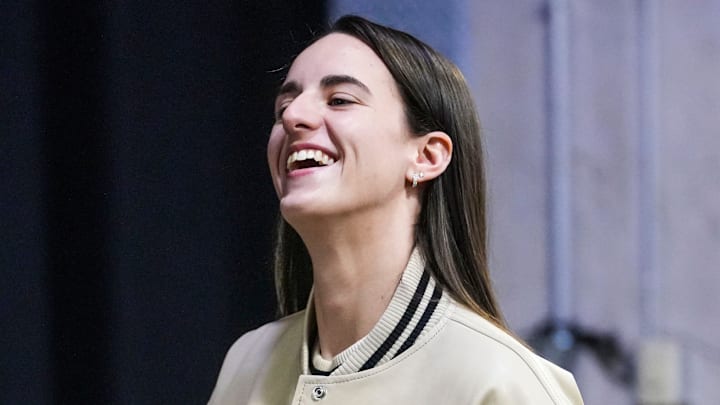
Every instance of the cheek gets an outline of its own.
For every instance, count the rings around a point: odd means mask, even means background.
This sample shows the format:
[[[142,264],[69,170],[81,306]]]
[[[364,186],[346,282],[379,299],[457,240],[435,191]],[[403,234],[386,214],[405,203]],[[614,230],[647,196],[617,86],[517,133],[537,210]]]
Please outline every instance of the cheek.
[[[267,147],[267,156],[271,171],[275,172],[277,169],[277,160],[281,151],[284,137],[282,129],[277,125],[275,125],[272,130],[269,137]]]
[[[276,125],[271,132],[267,146],[267,158],[269,167],[273,182],[277,192],[279,192],[279,163],[280,157],[283,147],[285,137],[281,126]]]

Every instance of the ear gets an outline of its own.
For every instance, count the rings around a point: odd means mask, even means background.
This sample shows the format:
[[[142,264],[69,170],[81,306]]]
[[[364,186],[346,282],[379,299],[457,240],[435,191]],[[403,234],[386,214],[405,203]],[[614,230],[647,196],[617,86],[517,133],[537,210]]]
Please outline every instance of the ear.
[[[452,141],[446,133],[439,131],[434,131],[417,138],[415,138],[417,149],[417,155],[407,172],[406,177],[411,184],[415,174],[419,177],[417,180],[418,186],[423,182],[431,180],[439,176],[445,171],[451,160],[453,147]]]

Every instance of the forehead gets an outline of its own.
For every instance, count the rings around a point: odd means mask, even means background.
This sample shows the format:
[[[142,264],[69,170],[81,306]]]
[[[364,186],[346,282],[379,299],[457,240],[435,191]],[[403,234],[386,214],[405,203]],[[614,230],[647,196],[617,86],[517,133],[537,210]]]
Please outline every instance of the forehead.
[[[294,61],[288,73],[286,81],[296,81],[300,83],[312,82],[327,75],[347,75],[355,78],[363,82],[370,88],[391,86],[395,83],[390,73],[380,58],[366,45],[361,41],[349,35],[338,33],[332,33],[320,39],[301,52]]]

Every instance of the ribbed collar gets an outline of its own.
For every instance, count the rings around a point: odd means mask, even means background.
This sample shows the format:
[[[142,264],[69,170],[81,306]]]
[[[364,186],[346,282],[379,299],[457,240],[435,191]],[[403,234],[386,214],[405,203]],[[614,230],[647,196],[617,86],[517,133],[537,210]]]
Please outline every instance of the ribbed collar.
[[[304,374],[311,374],[311,361],[314,368],[320,371],[328,371],[331,376],[344,375],[376,367],[396,357],[413,345],[425,332],[431,330],[441,318],[450,301],[425,269],[425,261],[416,248],[412,253],[406,268],[388,306],[378,322],[368,334],[330,360],[323,359],[314,345],[317,327],[312,292],[306,311],[304,338],[301,360]]]

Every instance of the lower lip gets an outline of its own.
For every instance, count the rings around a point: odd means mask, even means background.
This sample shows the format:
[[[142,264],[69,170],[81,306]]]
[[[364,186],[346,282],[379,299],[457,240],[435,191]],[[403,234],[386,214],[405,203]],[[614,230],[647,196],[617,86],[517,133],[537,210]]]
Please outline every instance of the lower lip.
[[[295,178],[304,176],[309,175],[319,170],[325,169],[331,166],[316,166],[318,167],[313,167],[293,170],[288,172],[286,172],[288,178]]]

